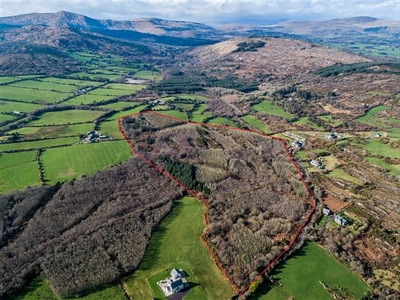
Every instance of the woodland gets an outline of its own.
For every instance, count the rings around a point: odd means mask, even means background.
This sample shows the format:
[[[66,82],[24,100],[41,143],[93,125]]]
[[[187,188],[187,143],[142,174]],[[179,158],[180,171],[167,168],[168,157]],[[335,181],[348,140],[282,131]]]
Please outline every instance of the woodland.
[[[156,224],[170,211],[173,200],[181,196],[181,192],[174,183],[136,157],[118,166],[81,179],[49,187],[29,188],[19,192],[0,196],[0,297],[5,297],[24,284],[25,279],[41,273],[60,297],[70,297],[103,284],[113,282],[137,268],[142,258],[152,231]]]
[[[158,165],[187,186],[206,197],[210,203],[207,218],[210,226],[207,241],[236,286],[243,288],[253,279],[278,255],[289,242],[308,210],[306,190],[289,158],[281,141],[246,131],[185,123],[153,113],[145,113],[132,117],[124,118],[122,122],[125,134],[137,150],[152,162]]]

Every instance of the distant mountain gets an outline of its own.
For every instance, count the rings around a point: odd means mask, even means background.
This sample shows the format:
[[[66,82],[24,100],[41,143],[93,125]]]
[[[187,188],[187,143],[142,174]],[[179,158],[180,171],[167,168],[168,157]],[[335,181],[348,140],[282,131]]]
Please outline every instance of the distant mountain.
[[[79,14],[63,11],[55,13],[33,13],[8,17],[4,17],[0,18],[0,24],[5,25],[16,25],[20,26],[35,25],[54,27],[67,27],[71,29],[75,29],[94,32],[105,32],[110,30],[117,31],[131,31],[159,36],[168,36],[186,38],[209,38],[217,34],[216,29],[200,23],[181,21],[172,21],[153,18],[145,18],[134,20],[119,21],[111,20],[101,20],[95,19]]]

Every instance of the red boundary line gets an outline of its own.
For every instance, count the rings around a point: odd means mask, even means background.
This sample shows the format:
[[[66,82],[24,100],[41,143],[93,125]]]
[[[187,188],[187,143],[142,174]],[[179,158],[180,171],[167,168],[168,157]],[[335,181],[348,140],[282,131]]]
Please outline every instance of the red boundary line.
[[[190,194],[206,204],[206,209],[204,210],[203,217],[206,229],[200,237],[201,241],[224,276],[228,281],[234,290],[237,296],[243,295],[255,281],[256,281],[265,273],[280,259],[290,250],[315,211],[316,207],[313,197],[303,177],[303,175],[290,153],[286,143],[284,139],[268,135],[255,130],[238,128],[223,125],[211,124],[207,124],[199,122],[195,122],[184,120],[171,116],[170,116],[150,110],[148,110],[118,118],[118,126],[121,134],[131,149],[133,154],[137,155],[142,160],[188,192]],[[311,209],[303,222],[293,237],[291,241],[280,254],[261,271],[246,287],[241,290],[237,288],[226,272],[207,243],[204,237],[209,233],[209,226],[207,218],[207,214],[210,205],[209,201],[181,183],[175,178],[155,164],[146,158],[134,148],[134,147],[127,138],[122,128],[121,120],[129,117],[143,114],[145,113],[150,113],[158,115],[184,123],[191,123],[203,126],[250,132],[266,137],[278,140],[282,143],[290,161],[297,172],[308,194]]]

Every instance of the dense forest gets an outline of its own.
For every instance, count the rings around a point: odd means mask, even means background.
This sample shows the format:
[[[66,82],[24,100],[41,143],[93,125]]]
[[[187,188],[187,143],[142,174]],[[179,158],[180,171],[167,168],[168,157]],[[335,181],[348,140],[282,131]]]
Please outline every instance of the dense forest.
[[[307,192],[288,157],[281,141],[244,131],[218,128],[180,122],[152,113],[146,113],[141,115],[124,119],[123,124],[126,134],[138,150],[148,159],[160,166],[209,199],[210,207],[207,217],[210,225],[207,241],[236,285],[243,289],[288,243],[307,212]],[[174,166],[183,167],[188,172],[177,172]]]
[[[50,187],[29,188],[20,192],[0,196],[0,298],[8,296],[16,289],[22,286],[28,276],[41,273],[60,297],[70,297],[85,290],[107,283],[112,282],[133,271],[140,263],[152,231],[155,226],[170,210],[174,199],[180,197],[181,193],[175,184],[139,159],[133,158],[125,163],[92,176]]]

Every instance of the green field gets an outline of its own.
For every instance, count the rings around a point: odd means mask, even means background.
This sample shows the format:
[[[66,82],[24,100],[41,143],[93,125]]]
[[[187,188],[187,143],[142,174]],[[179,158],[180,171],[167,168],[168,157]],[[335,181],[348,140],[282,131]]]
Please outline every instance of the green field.
[[[37,104],[30,103],[26,103],[11,101],[0,100],[0,112],[12,112],[16,111],[28,113],[29,112],[37,109],[41,107],[41,105]]]
[[[113,138],[114,139],[121,139],[122,137],[121,133],[119,131],[118,122],[115,120],[111,120],[113,121],[107,121],[101,122],[98,130],[101,134],[109,136]]]
[[[349,295],[345,299],[360,299],[368,289],[364,282],[342,264],[333,258],[320,247],[314,243],[307,243],[284,263],[275,268],[271,275],[275,280],[280,282],[283,286],[272,286],[263,285],[258,296],[251,299],[268,300],[292,299],[305,300],[307,299],[314,300],[333,299],[323,287],[320,282],[338,291],[339,287]]]
[[[177,118],[183,120],[187,120],[186,114],[184,112],[173,110],[161,110],[157,112]]]
[[[36,158],[37,151],[32,150],[34,151],[28,151],[13,153],[0,153],[0,170],[1,170],[19,165],[25,164],[31,162],[35,162]]]
[[[298,125],[303,125],[308,126],[314,129],[319,131],[323,131],[325,129],[314,123],[315,122],[310,121],[308,117],[304,117],[300,118],[296,121],[291,124]]]
[[[70,93],[75,91],[78,89],[76,86],[70,85],[51,82],[40,81],[30,80],[25,80],[27,81],[22,81],[8,85],[8,86],[12,86],[26,88],[36,89],[40,90],[55,91],[65,93]]]
[[[133,94],[136,92],[132,91],[119,89],[103,88],[98,88],[88,93],[88,94],[93,95],[103,95],[107,96],[120,97],[120,96]]]
[[[81,88],[89,86],[97,86],[103,84],[102,82],[91,81],[79,80],[70,79],[64,78],[48,77],[46,78],[41,78],[40,81],[68,85],[77,86],[75,87]]]
[[[1,98],[4,99],[23,101],[30,102],[34,102],[34,101],[42,103],[54,103],[62,100],[66,98],[72,94],[68,93],[63,93],[51,91],[16,87],[10,86],[1,86]]]
[[[116,113],[109,118],[107,119],[110,120],[117,120],[118,118],[130,115],[135,114],[139,112],[147,107],[147,105],[140,105],[136,107],[128,110],[123,111]]]
[[[366,143],[362,148],[366,149],[369,153],[379,155],[386,157],[396,158],[400,158],[400,150],[392,148],[389,144],[384,144],[379,141],[379,139],[368,139]],[[391,138],[389,143],[395,141],[399,141],[399,139],[395,139]]]
[[[25,127],[14,130],[6,133],[11,134],[17,132],[20,134],[21,138],[25,139],[52,138],[72,136],[76,136],[77,137],[90,131],[94,128],[94,123],[85,123],[81,124],[77,124],[67,125],[69,124],[61,125],[50,126],[38,127]]]
[[[192,100],[208,101],[211,99],[207,97],[202,95],[196,94],[174,94],[173,96],[174,98],[178,98],[184,100]]]
[[[106,82],[109,80],[115,80],[120,78],[121,76],[122,75],[110,74],[102,74],[100,73],[94,74],[82,72],[76,72],[78,73],[73,73],[66,76],[70,79],[73,79],[92,80],[104,82]]]
[[[7,121],[8,121],[12,120],[16,118],[16,116],[8,115],[4,114],[0,114],[0,123]]]
[[[102,105],[98,105],[97,107],[111,110],[119,110],[128,107],[130,107],[138,105],[138,103],[136,102],[123,102],[117,101],[119,102],[114,102]]]
[[[185,111],[189,111],[193,109],[194,107],[194,103],[173,103],[173,107],[174,106],[179,109],[181,109]]]
[[[72,124],[91,122],[105,112],[100,111],[86,110],[64,110],[62,111],[46,112],[42,114],[38,120],[35,120],[29,123],[28,126],[32,125],[37,126],[53,125]]]
[[[0,84],[13,82],[19,80],[24,79],[28,79],[35,78],[38,76],[32,75],[24,75],[20,76],[0,76]]]
[[[18,294],[14,295],[13,300],[59,300],[60,298],[55,295],[44,279],[40,277],[36,277],[25,286]],[[127,300],[122,289],[119,285],[112,285],[110,286],[101,287],[95,291],[86,294],[79,297],[69,298],[71,299],[94,300],[101,300],[105,299],[110,300]]]
[[[330,124],[335,127],[338,126],[342,125],[344,123],[341,120],[334,118],[330,115],[325,115],[317,117],[324,121]]]
[[[32,161],[34,162],[30,162],[13,166],[7,168],[1,169],[0,182],[0,194],[7,193],[14,190],[19,190],[23,189],[28,186],[35,186],[40,185],[39,175],[38,170],[38,165],[36,161]]]
[[[104,86],[104,88],[122,90],[131,91],[133,92],[141,90],[147,87],[145,86],[147,85],[135,84],[124,84],[116,83],[112,83]]]
[[[224,125],[229,126],[235,127],[235,125],[233,121],[227,118],[223,117],[216,117],[207,121],[207,123],[212,124]]]
[[[328,173],[328,176],[342,179],[347,181],[351,183],[358,184],[362,184],[361,180],[360,180],[357,178],[350,175],[343,170],[338,168],[336,168]]]
[[[203,212],[205,207],[198,199],[186,197],[175,202],[171,212],[154,231],[148,246],[142,263],[132,276],[127,277],[123,280],[126,284],[129,293],[132,299],[151,299],[155,296],[149,286],[149,280],[152,285],[154,291],[158,290],[153,286],[158,276],[165,276],[164,271],[171,268],[181,268],[189,274],[188,281],[194,284],[192,289],[185,298],[185,300],[218,299],[227,299],[234,294],[233,290],[213,261],[205,248],[200,241],[200,237],[204,229]]]
[[[69,105],[88,105],[100,102],[109,100],[117,97],[115,96],[110,96],[94,94],[92,92],[85,94],[83,94],[78,96],[68,100],[69,101],[64,102],[64,104]]]
[[[267,125],[265,124],[260,120],[256,117],[252,115],[246,115],[242,117],[241,118],[241,119],[252,127],[253,129],[261,131],[262,133],[266,133],[268,130]]]
[[[111,141],[89,144],[83,144],[67,147],[48,149],[43,152],[41,159],[44,169],[44,174],[45,178],[50,184],[60,181],[64,181],[80,177],[80,175],[91,175],[105,168],[119,163],[131,157],[131,151],[125,140],[120,141]]]
[[[200,104],[190,115],[190,120],[194,122],[203,122],[205,118],[211,117],[212,115],[212,113],[204,110],[207,108],[206,104]]]
[[[0,144],[0,152],[2,152],[14,150],[26,150],[44,148],[63,145],[69,145],[75,143],[79,141],[78,137],[63,137],[65,138],[47,139],[35,141],[29,141],[9,143]]]
[[[136,78],[142,79],[155,80],[160,80],[162,79],[162,75],[158,72],[143,70],[135,73],[134,76]]]
[[[388,170],[390,174],[394,175],[395,176],[400,176],[400,164],[394,165],[386,163],[380,159],[379,158],[371,157],[366,157],[367,161],[377,166]]]
[[[281,117],[289,120],[293,118],[293,116],[285,112],[284,109],[278,106],[273,104],[270,102],[266,100],[263,101],[251,107],[258,112],[272,115],[279,116]]]
[[[371,109],[363,116],[358,118],[357,121],[370,124],[375,121],[375,119],[374,115],[381,111],[386,110],[387,110],[391,107],[385,106],[378,106]]]

